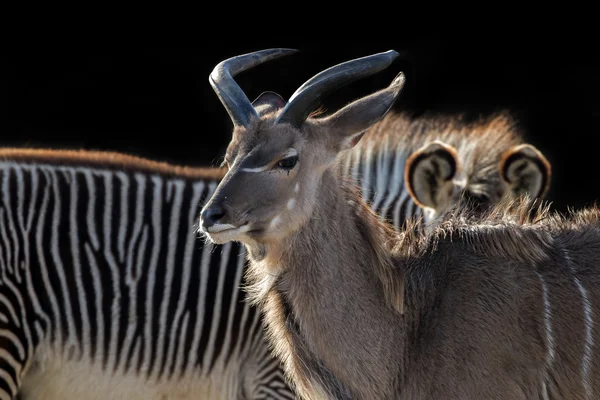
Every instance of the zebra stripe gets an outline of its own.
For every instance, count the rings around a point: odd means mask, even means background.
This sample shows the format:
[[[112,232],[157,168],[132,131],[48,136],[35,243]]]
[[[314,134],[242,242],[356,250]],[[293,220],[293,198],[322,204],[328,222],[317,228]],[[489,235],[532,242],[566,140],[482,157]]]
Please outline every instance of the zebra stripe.
[[[354,150],[343,155],[338,161],[338,167],[341,174],[352,178],[357,184],[361,191],[362,196],[373,210],[379,215],[381,219],[389,221],[397,229],[401,229],[407,218],[417,218],[423,214],[423,210],[415,203],[406,189],[404,179],[404,169],[406,161],[411,153],[399,144],[394,150],[388,143],[381,147],[389,150],[383,151],[375,149],[373,141],[367,141],[362,145],[357,145]],[[385,140],[390,136],[385,136]]]
[[[3,194],[0,203],[0,339],[0,398],[15,398],[18,390],[22,399],[37,392],[34,382],[40,375],[61,373],[56,364],[81,362],[99,366],[106,372],[142,379],[150,385],[170,381],[174,387],[186,382],[220,381],[225,393],[231,387],[238,391],[227,395],[261,399],[293,399],[293,394],[285,382],[279,362],[271,354],[263,335],[259,311],[245,303],[245,293],[239,289],[242,281],[245,256],[243,248],[234,244],[219,246],[204,244],[196,237],[196,219],[202,203],[214,191],[217,182],[138,172],[121,172],[103,168],[3,162],[0,167]],[[116,393],[127,391],[116,382],[112,390]],[[69,388],[64,388],[63,394],[69,395]]]

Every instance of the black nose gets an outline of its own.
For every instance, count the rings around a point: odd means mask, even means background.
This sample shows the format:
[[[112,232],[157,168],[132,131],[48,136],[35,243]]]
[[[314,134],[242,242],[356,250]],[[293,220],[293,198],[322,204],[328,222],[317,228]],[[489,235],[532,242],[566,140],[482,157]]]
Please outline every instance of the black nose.
[[[204,228],[208,228],[216,224],[219,220],[225,216],[225,211],[222,207],[215,205],[203,210],[201,214],[202,224]]]

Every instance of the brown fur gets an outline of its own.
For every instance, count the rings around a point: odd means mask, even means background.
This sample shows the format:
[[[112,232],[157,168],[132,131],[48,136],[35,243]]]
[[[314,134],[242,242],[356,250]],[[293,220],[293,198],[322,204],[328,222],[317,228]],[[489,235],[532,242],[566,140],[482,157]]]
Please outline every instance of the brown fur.
[[[277,260],[282,270],[263,297],[254,299],[264,306],[267,330],[275,345],[275,352],[284,361],[286,369],[302,395],[312,399],[315,393],[328,393],[335,398],[347,392],[357,396],[356,388],[347,384],[353,374],[370,375],[367,371],[376,370],[379,360],[393,361],[393,346],[390,342],[379,346],[369,341],[373,345],[355,349],[350,353],[346,349],[366,334],[364,328],[382,317],[391,323],[404,311],[402,270],[394,268],[388,247],[395,234],[388,226],[376,224],[377,218],[357,195],[348,195],[349,208],[334,209],[341,196],[346,197],[342,192],[320,190],[317,198],[326,203],[327,207],[315,206],[311,220],[290,238],[271,246],[270,253],[279,248],[286,249]],[[368,377],[372,398],[384,398],[386,391],[396,386],[396,376],[381,375]],[[263,272],[255,265],[249,270],[248,283],[252,286]],[[383,335],[401,340],[394,329],[369,332],[376,337]],[[351,254],[357,262],[359,270],[345,268],[344,257]],[[373,290],[359,301],[354,295],[365,284]],[[376,310],[369,318],[355,318],[357,313],[363,314],[372,305],[377,305]],[[331,300],[332,286],[341,283],[336,295],[341,302]],[[325,230],[317,228],[323,220],[332,221]],[[346,371],[340,378],[340,368],[344,364],[353,371]],[[324,184],[331,183],[332,176],[326,173]],[[309,326],[320,326],[319,331],[305,330]],[[288,304],[292,311],[286,313],[282,306]],[[298,286],[299,282],[311,282],[308,286]],[[361,218],[354,219],[354,213],[362,214]],[[335,343],[330,341],[331,335],[336,336]],[[341,331],[338,326],[341,322],[345,325]],[[322,246],[325,241],[329,242],[329,246]],[[339,249],[332,253],[331,248]],[[324,264],[332,268],[323,268]]]
[[[449,168],[448,175],[439,177],[444,183],[450,181],[461,168],[460,160],[457,152],[454,148],[443,143],[444,142],[434,141],[428,147],[440,148],[432,151],[435,155],[428,151],[421,150],[416,151],[407,159],[406,164],[407,168],[405,168],[404,179],[406,188],[411,196],[419,206],[426,207],[427,205],[422,203],[415,190],[415,186],[417,178],[415,175],[415,167],[427,156],[439,157]],[[440,173],[439,161],[436,165],[437,175]],[[434,198],[434,193],[430,193],[430,197]]]
[[[457,157],[461,162],[464,175],[469,178],[471,184],[475,184],[490,181],[489,170],[495,170],[501,160],[503,152],[516,145],[522,144],[524,135],[516,119],[507,111],[502,111],[498,113],[467,120],[463,114],[451,115],[427,113],[423,115],[415,116],[405,112],[390,112],[364,135],[354,151],[361,147],[374,146],[376,155],[381,149],[389,149],[400,148],[409,155],[416,151],[429,141],[438,140],[455,148],[457,152]],[[497,182],[500,177],[498,172],[493,177]]]
[[[542,212],[531,214],[529,208],[519,204],[503,204],[476,224],[468,210],[457,210],[429,235],[408,234],[400,239],[393,251],[386,252],[391,235],[357,196],[343,191],[338,194],[351,206],[332,214],[332,208],[315,209],[313,222],[326,217],[337,227],[318,228],[318,224],[311,223],[291,239],[281,244],[289,250],[278,261],[283,270],[262,299],[268,331],[276,351],[305,398],[315,398],[315,393],[327,393],[327,398],[392,399],[434,398],[461,399],[531,399],[541,395],[544,376],[544,357],[547,353],[542,316],[544,312],[536,270],[548,278],[556,291],[550,294],[554,307],[575,297],[578,304],[572,304],[567,318],[572,326],[568,328],[557,322],[564,332],[557,339],[556,352],[568,365],[557,364],[549,373],[557,383],[549,390],[563,398],[584,398],[580,371],[583,334],[582,307],[560,249],[564,247],[578,258],[573,261],[584,271],[600,261],[596,255],[600,249],[600,210],[594,208],[576,213],[568,218]],[[587,270],[585,285],[596,303],[600,298],[600,290],[590,283],[600,280],[600,273]],[[406,314],[397,313],[388,303],[399,295]],[[587,256],[576,249],[592,245]],[[592,380],[594,393],[600,391],[600,382]],[[564,318],[557,312],[553,319]],[[382,297],[375,295],[380,291],[386,294]],[[291,311],[284,311],[285,302]]]
[[[198,167],[179,166],[127,154],[107,151],[69,150],[26,148],[1,148],[0,153],[0,160],[37,163],[44,162],[59,163],[64,165],[93,166],[129,170],[136,170],[164,175],[182,176],[188,178],[199,178],[221,180],[227,170],[220,168]]]
[[[419,115],[401,111],[391,111],[380,121],[369,130],[363,137],[362,145],[368,144],[364,139],[375,142],[377,147],[399,146],[411,152],[422,146],[424,142],[423,137],[431,137],[457,147],[464,142],[476,142],[478,146],[490,150],[496,157],[498,144],[505,148],[522,142],[523,133],[517,121],[510,112],[505,110],[489,115],[484,115],[471,119],[467,119],[464,114],[438,114],[430,112]],[[481,158],[489,157],[489,153],[478,151],[473,155]],[[385,132],[402,132],[404,135],[386,135]],[[480,143],[477,139],[483,139]]]
[[[400,181],[417,205],[426,211],[425,220],[429,222],[445,212],[454,203],[467,200],[476,204],[483,210],[501,200],[504,196],[515,197],[523,194],[542,197],[547,193],[550,182],[550,164],[534,146],[523,144],[524,133],[516,119],[506,110],[490,115],[467,120],[464,115],[451,115],[428,113],[416,116],[406,112],[391,112],[367,131],[352,151],[340,154],[337,169],[344,175],[353,176],[370,206],[400,229],[404,222],[403,217],[411,217],[411,213],[399,215],[398,210],[380,199],[393,195],[398,199],[401,193],[392,187],[395,180]],[[435,166],[447,161],[456,166],[451,176],[436,176]],[[506,169],[516,161],[523,163],[522,158],[527,158],[528,168],[514,168],[511,182],[507,181]],[[442,145],[445,154],[433,154],[430,146],[435,143]],[[429,200],[437,200],[436,204],[424,204],[419,197],[423,195]],[[415,184],[427,192],[414,193]],[[539,181],[544,190],[537,189]]]
[[[505,151],[500,162],[499,167],[500,172],[503,178],[508,182],[510,179],[507,174],[507,166],[517,158],[525,158],[530,162],[536,165],[538,169],[546,171],[546,173],[541,183],[541,198],[549,191],[551,178],[551,165],[543,155],[538,150],[531,146],[526,144],[521,144],[523,145],[515,146],[507,151]]]
[[[380,146],[391,140],[408,147],[412,142],[415,149],[421,146],[423,142],[422,137],[431,135],[455,146],[462,140],[462,136],[467,135],[472,140],[478,137],[487,138],[491,136],[495,137],[492,141],[502,142],[510,145],[521,143],[523,133],[516,118],[507,109],[487,115],[483,115],[468,119],[464,114],[448,114],[428,112],[419,115],[401,111],[391,111],[363,136],[378,141]],[[405,132],[404,136],[392,136],[388,138],[376,132],[378,130],[384,132],[388,131]],[[491,150],[493,146],[489,142],[486,146]]]
[[[440,225],[424,235],[407,231],[396,233],[378,219],[335,169],[335,158],[389,109],[400,90],[397,80],[388,88],[354,102],[328,117],[310,118],[299,126],[276,123],[272,115],[262,115],[245,128],[236,128],[227,152],[229,171],[202,212],[201,228],[216,244],[238,239],[249,251],[248,281],[255,302],[261,303],[270,340],[300,396],[309,399],[480,399],[585,398],[583,393],[600,394],[600,357],[595,357],[590,321],[596,321],[595,303],[600,300],[600,272],[595,268],[600,262],[600,211],[592,209],[565,220],[519,203],[506,203],[482,215],[458,205]],[[298,155],[298,162],[285,169],[278,167],[290,152]],[[490,165],[497,169],[497,158]],[[487,157],[474,152],[472,157]]]

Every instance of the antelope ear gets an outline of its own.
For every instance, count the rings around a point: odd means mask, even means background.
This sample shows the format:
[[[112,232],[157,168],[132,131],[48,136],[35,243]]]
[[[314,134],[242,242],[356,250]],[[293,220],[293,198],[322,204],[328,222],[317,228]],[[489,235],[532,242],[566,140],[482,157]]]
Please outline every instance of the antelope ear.
[[[455,148],[437,140],[422,147],[413,153],[407,160],[405,166],[405,184],[408,191],[412,198],[419,206],[437,209],[450,201],[454,188],[454,184],[453,179],[457,172],[459,167],[458,157]]]
[[[508,185],[513,195],[518,196],[526,194],[534,198],[541,198],[546,194],[550,186],[551,172],[551,165],[541,152],[536,148],[529,144],[522,144],[511,148],[504,153],[499,165],[501,176]]]
[[[252,103],[255,109],[259,116],[282,109],[287,103],[280,95],[274,92],[269,91],[265,91],[258,96]]]
[[[394,103],[405,83],[405,76],[401,71],[388,87],[354,101],[328,117],[317,119],[316,122],[327,126],[331,132],[330,137],[330,142],[334,151],[340,151],[350,149],[356,145],[367,129],[384,117]]]

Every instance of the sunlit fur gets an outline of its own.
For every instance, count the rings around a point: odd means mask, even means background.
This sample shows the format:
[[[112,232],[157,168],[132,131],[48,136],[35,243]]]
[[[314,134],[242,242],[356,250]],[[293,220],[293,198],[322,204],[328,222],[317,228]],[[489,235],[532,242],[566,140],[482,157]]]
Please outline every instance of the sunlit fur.
[[[288,125],[273,125],[271,117],[264,116],[244,131],[236,130],[228,151],[230,169],[206,207],[228,207],[220,223],[249,225],[248,232],[235,237],[249,249],[249,289],[257,303],[262,304],[269,338],[298,392],[303,398],[362,399],[483,399],[594,398],[600,391],[600,357],[596,357],[596,305],[600,298],[600,223],[600,212],[593,208],[566,219],[531,210],[528,205],[501,201],[497,207],[478,214],[461,205],[449,210],[439,226],[424,234],[392,231],[373,212],[334,167],[335,155],[348,147],[396,97],[388,88],[349,104],[330,116],[307,120],[299,129]],[[265,158],[276,163],[280,153],[291,147],[298,150],[300,160],[293,171],[283,173],[277,170],[246,174],[238,169],[245,157],[260,148],[267,149]],[[299,185],[296,201],[302,208],[287,209],[289,199]],[[286,228],[270,227],[270,221],[277,217],[289,224]],[[219,241],[219,233],[212,234],[206,225],[208,238]]]
[[[470,201],[483,210],[499,201],[503,196],[514,197],[523,194],[542,198],[547,193],[550,182],[550,165],[541,153],[531,146],[523,143],[526,135],[516,119],[507,111],[501,111],[490,115],[468,118],[464,115],[432,113],[418,114],[391,110],[382,120],[369,129],[352,151],[340,154],[338,167],[341,172],[353,178],[361,189],[361,193],[373,210],[397,227],[401,227],[405,218],[423,215],[425,222],[431,223],[453,205],[460,201]],[[458,166],[457,172],[447,184],[450,190],[449,194],[442,193],[441,203],[434,206],[422,204],[411,190],[414,183],[409,181],[413,176],[406,175],[417,156],[426,145],[438,141],[448,147]],[[529,151],[527,160],[536,168],[531,167],[526,171],[515,169],[512,185],[502,173],[507,167],[507,163],[524,162],[518,157],[525,150]],[[542,181],[543,189],[538,191],[534,178]],[[441,187],[430,190],[440,191]]]

